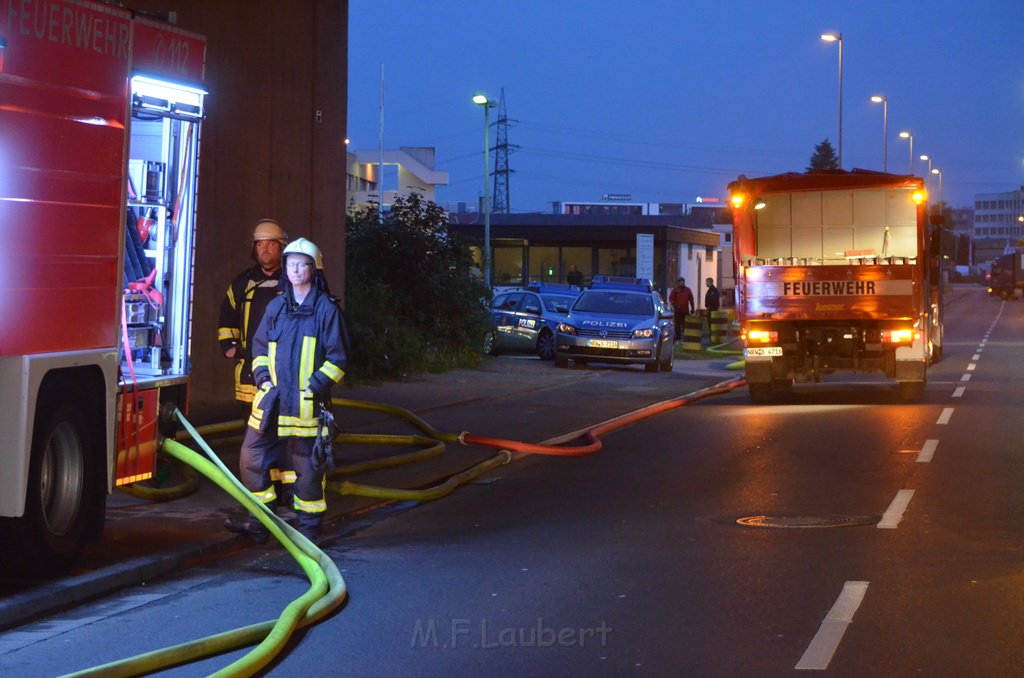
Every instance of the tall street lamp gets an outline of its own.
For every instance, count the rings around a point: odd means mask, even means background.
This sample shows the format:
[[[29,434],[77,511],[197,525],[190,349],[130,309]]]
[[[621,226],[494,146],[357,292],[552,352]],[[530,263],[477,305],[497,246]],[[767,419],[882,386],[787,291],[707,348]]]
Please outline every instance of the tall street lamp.
[[[942,179],[942,172],[937,168],[933,168],[930,173],[938,175],[939,179],[939,198],[938,205],[941,214],[943,198]]]
[[[927,172],[926,181],[930,182],[930,178],[932,167],[932,159],[929,155],[925,154],[921,154],[919,157],[920,160],[928,162],[928,168]]]
[[[482,106],[484,111],[484,175],[483,179],[484,187],[483,207],[484,219],[484,283],[487,288],[491,290],[491,260],[490,227],[489,174],[489,110],[497,105],[489,100],[486,95],[478,94],[472,98],[473,103]]]
[[[842,126],[842,98],[843,88],[842,83],[843,79],[842,38],[842,32],[834,33],[825,33],[820,36],[823,41],[830,42],[838,42],[838,146],[838,165],[841,170],[842,166],[842,149],[843,145],[842,140],[843,133]]]
[[[886,95],[876,95],[871,97],[871,101],[875,103],[883,103],[883,172],[887,172],[887,111],[888,103]]]
[[[908,174],[913,175],[913,134],[907,131],[902,131],[898,134],[900,138],[909,139],[909,155]]]

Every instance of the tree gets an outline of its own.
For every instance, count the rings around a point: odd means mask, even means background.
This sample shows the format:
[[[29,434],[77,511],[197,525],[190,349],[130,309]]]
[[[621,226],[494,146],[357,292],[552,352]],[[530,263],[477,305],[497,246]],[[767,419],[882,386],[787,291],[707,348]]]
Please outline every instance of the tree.
[[[441,371],[478,362],[490,319],[486,304],[489,297],[488,289],[471,275],[472,257],[469,247],[449,231],[447,212],[418,194],[397,198],[391,209],[384,214],[380,224],[375,205],[368,209],[354,209],[347,219],[346,244],[346,312],[352,346],[349,368],[364,376],[396,376],[423,371]]]
[[[810,164],[806,171],[839,169],[839,165],[837,155],[834,148],[827,137],[820,143],[816,144],[814,152],[810,158]]]

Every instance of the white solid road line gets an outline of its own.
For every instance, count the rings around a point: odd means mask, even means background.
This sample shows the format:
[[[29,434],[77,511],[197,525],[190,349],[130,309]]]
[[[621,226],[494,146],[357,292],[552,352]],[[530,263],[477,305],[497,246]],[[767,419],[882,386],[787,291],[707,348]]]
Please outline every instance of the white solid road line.
[[[903,514],[908,506],[915,491],[906,489],[898,491],[895,497],[886,510],[876,527],[880,529],[896,529],[903,517]]]
[[[864,599],[869,583],[865,581],[846,581],[839,597],[824,619],[814,637],[795,667],[798,670],[826,670],[830,662],[857,610]]]
[[[965,391],[965,386],[958,386],[954,391],[952,395],[953,398],[961,398]]]
[[[919,463],[927,463],[932,461],[936,449],[939,442],[936,438],[926,440],[918,457],[916,460]]]
[[[948,424],[955,408],[944,408],[937,421],[936,424],[940,425],[944,425]]]

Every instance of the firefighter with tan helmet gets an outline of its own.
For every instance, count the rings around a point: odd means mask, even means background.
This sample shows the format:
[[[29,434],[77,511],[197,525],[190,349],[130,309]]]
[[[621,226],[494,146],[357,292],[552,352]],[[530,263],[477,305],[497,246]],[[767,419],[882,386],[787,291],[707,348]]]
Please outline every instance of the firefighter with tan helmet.
[[[253,231],[251,255],[254,265],[240,272],[230,284],[221,304],[218,333],[220,347],[225,357],[234,361],[234,379],[235,399],[242,405],[242,418],[247,420],[257,388],[253,381],[250,352],[254,335],[268,305],[278,294],[282,270],[281,265],[282,253],[288,242],[288,235],[276,220],[265,218],[258,221]],[[273,477],[283,498],[291,500],[291,487],[296,477],[287,459],[281,459],[282,467],[273,469]],[[290,506],[290,500],[282,506]]]
[[[269,472],[283,454],[290,457],[296,473],[294,491],[295,527],[314,543],[318,539],[326,506],[324,495],[324,473],[333,461],[330,447],[334,434],[333,418],[330,411],[331,388],[343,378],[347,357],[344,321],[336,298],[331,295],[324,275],[322,253],[315,244],[302,237],[285,246],[283,253],[285,276],[281,285],[283,293],[271,301],[253,339],[252,366],[257,389],[240,456],[240,478],[257,499],[273,511],[279,501]],[[251,518],[242,530],[259,543],[266,542],[268,531],[256,520]]]

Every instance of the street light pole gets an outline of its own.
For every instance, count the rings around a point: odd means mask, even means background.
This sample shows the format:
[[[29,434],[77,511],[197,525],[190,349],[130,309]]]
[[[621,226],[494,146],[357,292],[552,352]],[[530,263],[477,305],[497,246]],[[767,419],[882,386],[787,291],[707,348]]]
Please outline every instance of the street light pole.
[[[909,140],[909,155],[908,174],[913,175],[913,136],[911,132],[906,131],[902,131],[898,134],[900,138],[904,138]]]
[[[938,175],[939,179],[939,199],[938,204],[941,215],[942,210],[943,194],[942,184],[943,186],[942,172],[937,168],[933,168],[930,173]]]
[[[928,162],[928,168],[927,172],[926,181],[930,183],[930,178],[932,167],[932,160],[930,156],[926,154],[921,154],[919,157],[920,160]]]
[[[888,103],[886,95],[877,95],[871,97],[871,101],[877,103],[883,103],[883,172],[887,172],[887,111]]]
[[[490,216],[489,179],[489,110],[496,105],[484,95],[478,94],[471,99],[474,103],[483,107],[484,113],[484,194],[482,207],[484,219],[484,254],[483,258],[484,268],[484,285],[491,290],[491,256],[490,233]]]
[[[842,119],[843,69],[843,57],[842,32],[821,34],[821,39],[827,42],[838,42],[838,165],[841,170],[842,167],[843,130]]]

